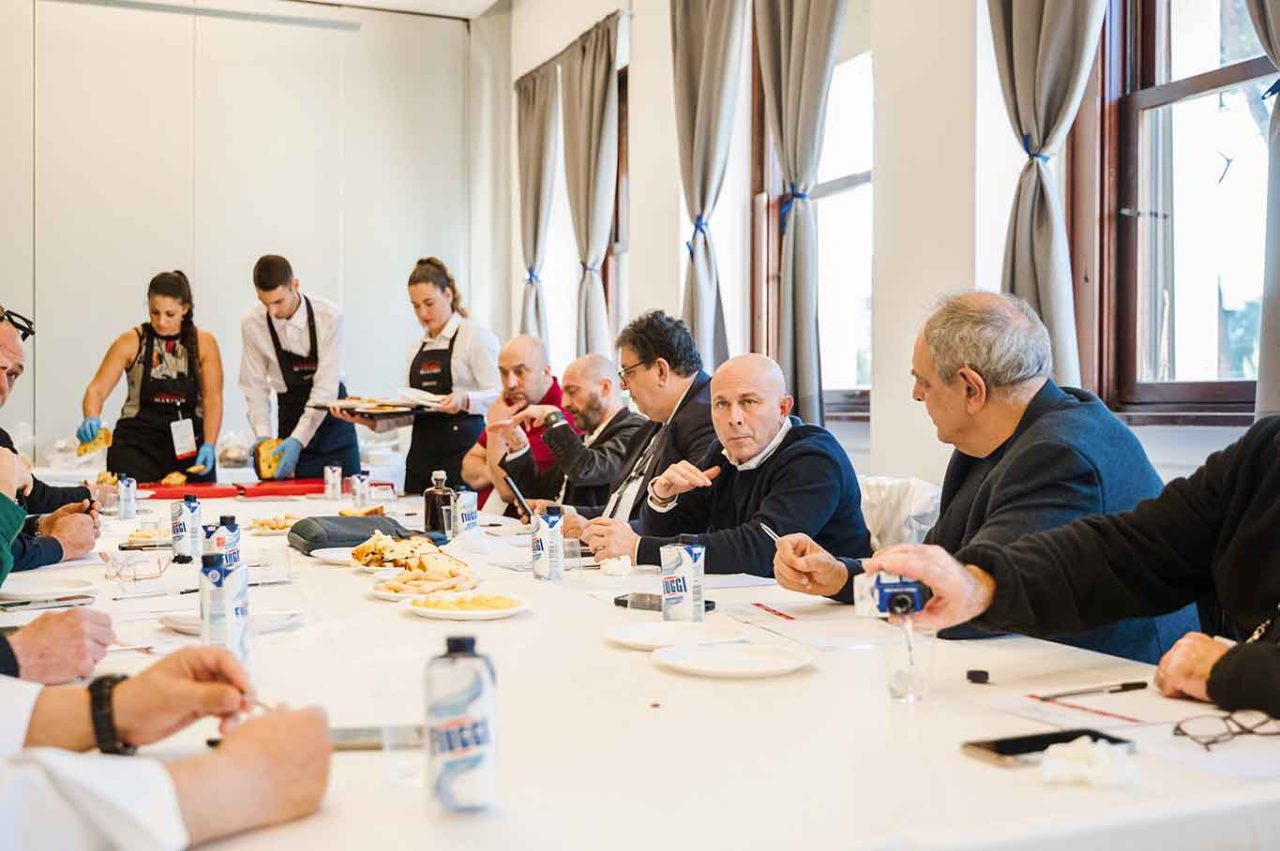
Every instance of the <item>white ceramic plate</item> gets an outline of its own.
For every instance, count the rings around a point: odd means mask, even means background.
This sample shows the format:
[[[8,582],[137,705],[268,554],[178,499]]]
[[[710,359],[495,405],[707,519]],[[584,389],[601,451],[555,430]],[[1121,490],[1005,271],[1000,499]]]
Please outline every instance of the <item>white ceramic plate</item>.
[[[785,675],[808,665],[813,661],[813,654],[799,646],[763,644],[717,644],[698,646],[677,646],[661,648],[653,651],[650,658],[658,666],[689,675],[716,678],[761,678]]]
[[[255,634],[263,634],[290,628],[301,620],[301,613],[297,611],[267,611],[250,615],[251,631]],[[159,620],[162,627],[181,634],[198,636],[201,632],[200,616],[198,612],[162,615]]]
[[[343,566],[350,566],[352,562],[351,558],[352,548],[348,547],[337,547],[333,548],[325,548],[312,551],[311,557],[328,564],[333,564]]]
[[[619,624],[606,631],[606,639],[614,644],[633,649],[649,651],[664,647],[742,641],[748,637],[747,632],[735,624],[727,623],[699,623],[664,620]]]
[[[523,525],[516,521],[518,525],[512,526],[505,525],[494,528],[483,528],[486,535],[497,538],[530,537],[532,534],[532,527]]]
[[[86,579],[56,578],[51,576],[31,575],[24,573],[11,573],[0,588],[0,600],[10,602],[47,600],[63,596],[93,592],[95,582]]]
[[[372,598],[383,601],[398,602],[404,600],[410,600],[421,595],[415,592],[398,593],[374,589],[370,589],[369,594]]]
[[[415,614],[424,618],[457,621],[480,621],[501,619],[514,616],[530,609],[523,599],[511,594],[502,594],[517,601],[518,605],[512,608],[496,610],[478,610],[472,611],[427,609],[411,605],[407,608]],[[470,595],[477,592],[462,592],[456,596]]]
[[[483,530],[507,527],[526,528],[522,522],[518,519],[499,514],[481,514],[479,517],[479,528]]]

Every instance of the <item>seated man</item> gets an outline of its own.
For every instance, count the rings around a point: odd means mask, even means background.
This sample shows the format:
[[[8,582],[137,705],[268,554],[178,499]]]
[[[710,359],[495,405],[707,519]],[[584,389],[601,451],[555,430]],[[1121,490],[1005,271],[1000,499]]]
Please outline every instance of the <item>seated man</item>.
[[[507,454],[528,449],[538,473],[545,473],[555,464],[555,457],[544,441],[545,426],[534,427],[527,432],[513,424],[515,415],[530,405],[550,406],[564,412],[561,387],[551,371],[545,347],[541,341],[529,335],[519,335],[506,343],[499,352],[499,370],[503,392],[491,405],[486,415],[486,430],[463,459],[461,470],[464,482],[479,493],[482,506],[494,488],[503,502],[512,503],[515,497],[502,481],[501,461]]]
[[[603,355],[589,354],[575,360],[565,369],[563,388],[564,408],[573,418],[573,424],[585,437],[575,432],[558,408],[551,405],[530,405],[514,417],[514,425],[532,428],[546,427],[541,436],[555,458],[551,468],[539,474],[528,447],[509,453],[500,465],[512,478],[528,500],[547,500],[563,504],[602,504],[608,499],[611,485],[620,475],[632,435],[646,423],[645,418],[631,411],[622,398],[616,365]]]
[[[271,712],[234,727],[229,723],[249,707],[250,684],[242,667],[224,650],[201,647],[181,649],[132,678],[104,678],[89,686],[42,687],[0,676],[0,820],[6,847],[36,849],[181,848],[239,832],[295,819],[315,811],[324,799],[332,750],[324,714],[318,709]],[[205,716],[221,718],[224,737],[218,749],[168,762],[145,758],[71,753],[96,747],[112,754],[160,741]],[[99,730],[89,710],[95,694],[110,710]]]
[[[29,514],[22,531],[12,542],[13,570],[25,570],[81,557],[92,550],[98,533],[97,512],[92,506],[88,489],[84,487],[51,487],[25,473],[25,482],[17,496],[18,503]],[[20,316],[15,319],[23,324],[20,329],[11,315],[0,306],[0,409],[4,406],[25,368],[25,337],[33,333],[31,325]],[[9,434],[0,428],[0,449],[16,451]]]
[[[627,325],[616,340],[620,362],[619,379],[649,423],[634,432],[620,471],[604,504],[574,504],[578,517],[570,517],[565,524],[565,535],[580,536],[583,530],[582,518],[601,518],[596,530],[611,529],[624,536],[639,526],[639,516],[651,478],[681,460],[700,461],[716,440],[710,414],[710,377],[703,372],[700,354],[684,322],[657,310],[642,314]]]
[[[927,583],[935,594],[915,621],[922,628],[940,628],[969,621],[987,628],[1039,635],[1090,630],[1123,618],[1171,612],[1215,591],[1238,643],[1232,646],[1198,632],[1185,635],[1160,661],[1154,683],[1167,695],[1212,701],[1225,711],[1255,709],[1280,718],[1280,479],[1280,416],[1261,419],[1238,442],[1214,454],[1192,476],[1172,480],[1158,496],[1123,514],[1090,517],[1009,543],[977,542],[952,555],[937,546],[900,546],[888,548],[863,564],[868,572],[888,571]]]
[[[914,398],[923,402],[941,440],[956,447],[944,478],[939,519],[925,539],[951,552],[976,543],[1006,543],[1025,534],[1061,526],[1083,516],[1124,511],[1161,491],[1162,484],[1136,437],[1094,396],[1082,390],[1060,389],[1050,378],[1051,352],[1047,329],[1026,303],[1012,296],[982,292],[946,297],[918,336],[913,354]],[[1160,618],[1146,617],[1118,623],[1087,634],[1056,637],[1064,643],[1154,663],[1181,635],[1198,626],[1194,606]],[[858,570],[851,560],[831,558],[798,538],[779,547],[776,575],[783,587],[852,601],[852,577]],[[968,630],[947,637],[977,637],[984,633]]]
[[[651,481],[641,520],[642,535],[617,533],[597,519],[588,523],[583,539],[599,559],[627,555],[639,564],[660,564],[659,548],[683,533],[693,533],[706,547],[706,572],[772,575],[774,544],[762,525],[780,534],[803,532],[838,552],[870,554],[870,535],[863,520],[857,479],[847,454],[833,436],[823,428],[804,424],[790,415],[794,400],[785,393],[784,378],[777,364],[763,355],[747,354],[722,363],[711,380],[712,417],[718,442],[698,465],[680,460]]]

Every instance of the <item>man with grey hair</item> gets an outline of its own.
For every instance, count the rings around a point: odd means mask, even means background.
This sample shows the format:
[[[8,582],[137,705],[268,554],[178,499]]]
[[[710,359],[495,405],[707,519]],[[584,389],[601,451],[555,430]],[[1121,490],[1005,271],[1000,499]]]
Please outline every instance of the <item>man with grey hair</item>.
[[[914,399],[923,403],[941,441],[956,447],[944,478],[939,519],[924,541],[954,552],[973,543],[1005,544],[1025,535],[1062,526],[1084,516],[1123,512],[1160,493],[1164,486],[1135,435],[1094,396],[1083,390],[1061,388],[1050,378],[1052,355],[1047,330],[1030,306],[1015,296],[984,292],[946,296],[924,324],[913,350]],[[1129,619],[1085,634],[1056,637],[1065,643],[1154,663],[1185,633],[1200,628],[1194,605],[1162,617]],[[774,573],[785,588],[852,601],[852,576],[861,569],[857,562],[830,555],[802,536],[788,536],[779,544]],[[963,626],[945,637],[976,637],[985,634]]]

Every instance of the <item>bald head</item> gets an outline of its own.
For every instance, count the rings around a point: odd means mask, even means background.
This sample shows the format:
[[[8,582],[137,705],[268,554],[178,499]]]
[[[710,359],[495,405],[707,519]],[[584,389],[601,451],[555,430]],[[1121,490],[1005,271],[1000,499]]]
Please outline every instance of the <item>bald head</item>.
[[[552,379],[546,348],[540,339],[523,333],[513,338],[504,345],[499,354],[499,370],[503,388],[504,399],[508,405],[519,405],[538,404],[550,388]]]
[[[18,330],[11,322],[0,322],[0,408],[6,403],[16,382],[25,369],[25,348]]]
[[[736,463],[743,463],[758,455],[775,437],[792,410],[794,400],[786,394],[784,377],[778,365],[771,359],[761,354],[746,354],[726,360],[716,371],[711,380],[712,416],[717,435],[722,445]]]
[[[574,418],[576,426],[585,433],[591,434],[603,423],[611,419],[621,407],[621,398],[617,368],[613,361],[599,354],[588,354],[573,360],[565,370],[563,378],[563,406]]]

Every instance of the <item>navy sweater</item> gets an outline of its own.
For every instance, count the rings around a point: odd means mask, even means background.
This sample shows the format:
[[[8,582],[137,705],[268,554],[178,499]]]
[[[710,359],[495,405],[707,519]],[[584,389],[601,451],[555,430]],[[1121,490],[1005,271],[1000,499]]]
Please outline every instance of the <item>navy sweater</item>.
[[[775,544],[759,526],[762,522],[781,535],[798,532],[806,533],[829,551],[865,556],[870,554],[870,535],[862,516],[860,492],[850,458],[834,437],[822,427],[803,424],[793,416],[791,429],[772,455],[754,470],[740,471],[725,458],[717,441],[699,465],[703,470],[717,465],[722,470],[711,486],[680,494],[674,507],[662,513],[644,504],[637,564],[660,564],[660,546],[674,542],[679,534],[695,534],[706,547],[706,572],[711,573],[749,573],[772,578]]]

